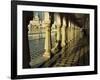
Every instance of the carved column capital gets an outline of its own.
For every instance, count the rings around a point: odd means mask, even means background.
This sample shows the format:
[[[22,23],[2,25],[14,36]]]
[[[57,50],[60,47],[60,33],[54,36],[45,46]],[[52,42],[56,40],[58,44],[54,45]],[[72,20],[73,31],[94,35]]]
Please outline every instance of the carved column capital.
[[[59,13],[55,13],[54,15],[55,19],[55,23],[57,27],[61,27],[61,18]]]

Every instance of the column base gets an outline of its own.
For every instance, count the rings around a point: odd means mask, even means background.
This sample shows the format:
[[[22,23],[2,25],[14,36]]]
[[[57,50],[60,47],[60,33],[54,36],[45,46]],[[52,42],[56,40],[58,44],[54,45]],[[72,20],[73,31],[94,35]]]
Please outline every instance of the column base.
[[[44,52],[43,56],[46,60],[50,59],[50,52]]]
[[[54,54],[60,51],[62,47],[61,46],[61,41],[57,41],[57,43],[56,43],[54,48],[52,48],[51,52]]]
[[[62,42],[61,47],[65,47],[66,45],[66,43],[63,43]]]

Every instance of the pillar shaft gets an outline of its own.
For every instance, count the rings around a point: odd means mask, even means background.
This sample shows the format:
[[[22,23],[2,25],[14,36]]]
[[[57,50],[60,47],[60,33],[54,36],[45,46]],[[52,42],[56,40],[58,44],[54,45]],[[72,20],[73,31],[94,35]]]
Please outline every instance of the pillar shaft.
[[[57,53],[61,48],[61,21],[60,14],[58,13],[54,13],[54,17],[56,29],[56,37],[55,35],[56,39],[57,43],[56,41],[55,46],[51,49],[53,50],[51,50],[53,54]]]
[[[51,35],[50,31],[51,33],[50,29],[51,31],[50,24],[51,21],[50,20],[49,13],[48,12],[44,12],[44,18],[43,25],[45,28],[45,44],[44,49],[45,47],[45,53],[42,55],[46,58],[50,58],[51,52],[51,40],[50,42],[51,38],[50,33]]]
[[[61,44],[63,48],[66,44],[66,19],[67,18],[63,17],[63,21],[62,28],[62,41]]]
[[[46,27],[45,30],[45,50],[49,52],[50,52],[51,47],[51,43],[50,45],[51,42],[50,39],[51,41],[50,36],[50,27]]]
[[[56,13],[55,14],[55,20],[57,28],[57,41],[61,41],[61,21],[60,14]]]
[[[67,37],[68,43],[70,42],[71,32],[71,23],[69,19],[68,24],[67,33],[68,39]]]

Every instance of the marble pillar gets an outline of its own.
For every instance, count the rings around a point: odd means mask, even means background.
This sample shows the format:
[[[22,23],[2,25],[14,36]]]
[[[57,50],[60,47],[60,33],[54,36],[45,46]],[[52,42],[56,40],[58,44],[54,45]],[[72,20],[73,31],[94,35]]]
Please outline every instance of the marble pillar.
[[[66,23],[66,19],[67,18],[63,17],[62,24],[62,38],[61,45],[63,48],[66,44],[66,25],[67,27]]]
[[[70,38],[71,34],[70,35],[71,29],[71,24],[70,20],[68,20],[68,24],[67,33],[68,39],[67,37],[68,41],[68,44],[70,42]]]
[[[69,32],[70,36],[70,42],[72,45],[73,39],[73,33],[74,31],[73,22],[69,23],[71,24],[70,27],[70,34]]]
[[[59,13],[55,13],[54,16],[55,23],[56,29],[56,42],[54,46],[51,51],[52,51],[53,54],[57,53],[61,48],[61,21],[60,14]]]
[[[61,21],[60,14],[59,13],[55,13],[56,20],[55,23],[57,27],[57,42],[60,42],[61,40]]]
[[[43,25],[45,28],[45,48],[44,46],[45,51],[43,55],[43,57],[46,57],[44,58],[49,59],[51,55],[51,34],[50,36],[51,32],[50,21],[51,23],[50,18],[50,17],[48,12],[44,12],[44,16]]]

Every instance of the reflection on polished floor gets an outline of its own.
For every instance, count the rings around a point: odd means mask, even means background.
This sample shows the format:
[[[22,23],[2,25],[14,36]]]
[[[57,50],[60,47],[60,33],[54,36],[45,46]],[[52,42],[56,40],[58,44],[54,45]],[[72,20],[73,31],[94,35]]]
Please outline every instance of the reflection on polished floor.
[[[28,43],[29,47],[30,61],[28,62],[30,67],[30,68],[34,68],[51,67],[61,67],[81,66],[85,66],[89,65],[89,14],[71,13],[67,13],[43,12],[34,11],[32,17],[33,18],[29,20],[28,27]]]

